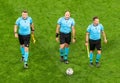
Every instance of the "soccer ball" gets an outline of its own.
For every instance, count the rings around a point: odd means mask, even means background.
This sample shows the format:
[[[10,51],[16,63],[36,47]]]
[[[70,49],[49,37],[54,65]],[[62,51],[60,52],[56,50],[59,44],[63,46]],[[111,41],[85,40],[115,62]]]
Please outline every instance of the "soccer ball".
[[[74,72],[72,68],[68,68],[66,71],[67,76],[68,75],[72,75]]]

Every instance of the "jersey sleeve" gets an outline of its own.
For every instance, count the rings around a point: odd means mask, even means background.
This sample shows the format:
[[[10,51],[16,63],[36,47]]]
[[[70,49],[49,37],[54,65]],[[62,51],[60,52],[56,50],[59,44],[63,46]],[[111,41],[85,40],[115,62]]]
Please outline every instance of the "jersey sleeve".
[[[73,18],[72,21],[72,26],[75,26],[75,22]]]
[[[87,32],[90,33],[90,24],[87,29]]]
[[[20,23],[20,18],[18,18],[15,23],[17,25],[21,24]]]
[[[101,31],[104,31],[104,28],[102,24],[100,24],[101,28]]]
[[[30,24],[34,23],[33,22],[32,18],[30,16]]]
[[[61,25],[59,24],[61,24],[61,19],[63,18],[59,18],[57,22],[57,24]]]

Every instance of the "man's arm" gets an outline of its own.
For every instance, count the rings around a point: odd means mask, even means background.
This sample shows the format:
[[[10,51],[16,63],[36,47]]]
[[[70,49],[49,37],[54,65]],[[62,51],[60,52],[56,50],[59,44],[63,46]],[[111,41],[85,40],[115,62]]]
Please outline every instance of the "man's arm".
[[[30,25],[31,27],[32,34],[31,34],[33,42],[34,44],[36,42],[34,34],[34,24],[33,23]]]
[[[89,34],[90,33],[86,32],[86,42],[90,41],[89,40]]]
[[[106,35],[104,31],[102,31],[103,39],[104,37],[104,42],[107,43]]]
[[[74,44],[76,39],[75,36],[75,32],[76,34],[75,28],[76,27],[72,26],[72,41]]]
[[[75,34],[76,30],[75,32],[75,28],[76,27],[72,26],[72,36],[74,40],[75,38]]]
[[[59,32],[60,28],[60,25],[58,24],[56,28],[56,41],[58,42],[59,41],[59,37],[60,31]]]
[[[34,24],[33,23],[30,25],[31,27],[32,34],[34,34]]]
[[[17,34],[18,25],[15,25],[14,28],[14,33],[16,38],[18,38],[18,32]]]
[[[60,27],[59,23],[56,28],[56,33],[60,34],[59,33]]]
[[[90,33],[86,32],[86,36],[85,45],[88,46],[89,38],[89,34]]]

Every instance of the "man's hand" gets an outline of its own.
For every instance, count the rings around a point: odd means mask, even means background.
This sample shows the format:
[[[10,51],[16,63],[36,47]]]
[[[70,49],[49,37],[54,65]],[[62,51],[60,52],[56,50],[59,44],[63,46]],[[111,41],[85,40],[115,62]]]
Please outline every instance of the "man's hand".
[[[86,41],[85,46],[88,46],[88,42],[87,43]]]
[[[89,59],[90,55],[89,57],[90,52],[89,54],[89,48],[87,40],[85,44],[86,46],[88,57]]]
[[[107,44],[107,39],[104,39],[104,43]]]
[[[104,39],[104,43],[107,43],[106,35],[104,31],[102,31],[102,34]]]
[[[14,32],[15,38],[18,38],[18,35],[17,30],[18,26],[16,24],[14,27]]]
[[[56,37],[56,41],[59,42],[59,37]]]
[[[18,38],[18,35],[19,34],[15,33],[15,38]]]
[[[89,34],[90,33],[86,32],[86,37],[85,44],[88,48],[89,38]]]
[[[74,37],[72,40],[72,43],[75,43],[76,41],[76,39]]]

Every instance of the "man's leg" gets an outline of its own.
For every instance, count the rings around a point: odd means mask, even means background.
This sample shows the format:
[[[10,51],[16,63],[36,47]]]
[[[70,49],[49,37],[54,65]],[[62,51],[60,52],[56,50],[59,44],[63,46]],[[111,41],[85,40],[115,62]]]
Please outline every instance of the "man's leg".
[[[96,62],[99,62],[101,57],[101,50],[99,50],[97,51]]]
[[[96,67],[100,67],[99,60],[100,62],[101,54],[101,40],[102,39],[98,40],[96,46],[97,50],[96,61]]]
[[[21,61],[24,61],[25,50],[24,43],[24,39],[22,35],[18,35],[20,45],[20,49],[22,56]]]
[[[93,51],[91,50],[89,55],[90,57],[90,63],[93,63]]]
[[[65,53],[64,60],[66,64],[70,63],[68,61],[69,47],[71,40],[71,33],[70,33],[66,35],[65,40],[66,44],[65,42]]]
[[[93,67],[93,51],[95,50],[95,46],[94,41],[90,40],[89,39],[90,51],[90,55],[89,53],[90,59],[89,57],[90,61],[90,67]]]
[[[24,60],[25,50],[25,49],[24,45],[20,45],[20,48],[22,56],[22,62]]]
[[[64,60],[65,50],[65,34],[64,33],[60,33],[60,47],[59,51],[60,51],[61,62],[65,61]]]
[[[93,51],[91,50],[89,55],[90,57],[90,67],[91,67],[95,66],[93,64]]]
[[[96,67],[100,67],[100,63],[99,63],[101,56],[101,50],[99,50],[97,51],[96,62]]]
[[[27,64],[28,60],[29,51],[28,53],[29,48],[27,47],[25,47],[25,55],[24,60],[24,64]]]
[[[63,60],[65,53],[65,47],[64,49],[65,45],[66,44],[60,44],[60,50],[59,48],[61,60],[61,62],[65,61]]]
[[[27,37],[26,35],[24,42],[25,47],[25,51],[24,64],[24,68],[28,68],[28,63],[29,51],[29,47],[30,39],[30,35],[28,35]]]
[[[65,54],[64,59],[68,64],[68,60],[69,48],[69,44],[66,43],[65,46]]]

